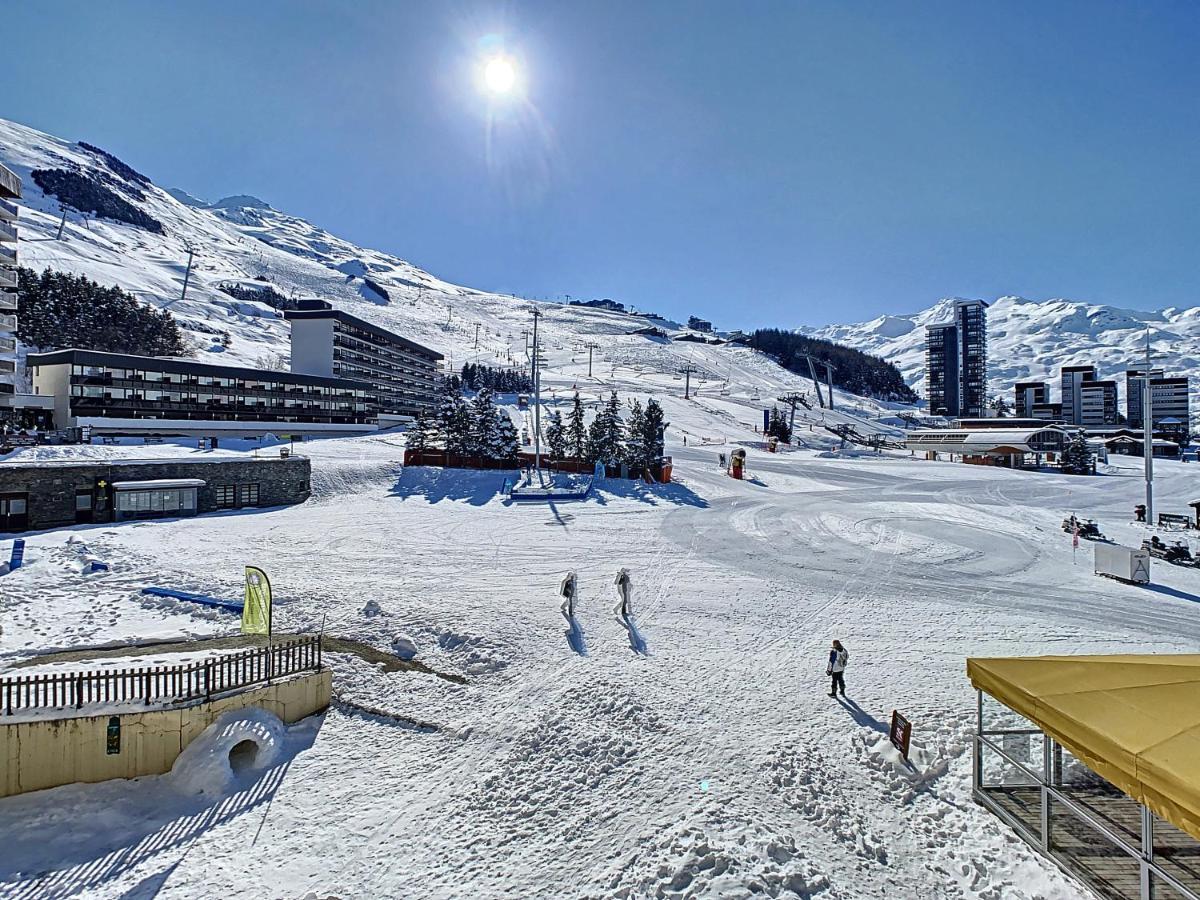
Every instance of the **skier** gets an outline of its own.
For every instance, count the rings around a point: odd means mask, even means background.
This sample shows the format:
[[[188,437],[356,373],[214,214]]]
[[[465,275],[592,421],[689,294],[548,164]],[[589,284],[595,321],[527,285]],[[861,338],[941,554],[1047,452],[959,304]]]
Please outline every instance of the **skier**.
[[[626,618],[632,613],[631,604],[631,578],[626,568],[620,568],[617,573],[614,582],[618,599],[614,612],[619,618]]]
[[[844,673],[848,659],[848,653],[839,640],[833,640],[827,668],[827,675],[831,676],[831,689],[829,696],[836,697],[840,688],[840,693],[844,698],[845,692]]]

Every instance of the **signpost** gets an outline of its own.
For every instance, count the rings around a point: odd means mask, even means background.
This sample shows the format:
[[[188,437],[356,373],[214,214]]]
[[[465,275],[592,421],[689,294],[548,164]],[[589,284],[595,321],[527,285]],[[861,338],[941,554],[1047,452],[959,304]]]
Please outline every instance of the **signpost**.
[[[910,722],[896,710],[893,709],[889,734],[890,741],[900,752],[905,761],[908,761],[912,727]]]

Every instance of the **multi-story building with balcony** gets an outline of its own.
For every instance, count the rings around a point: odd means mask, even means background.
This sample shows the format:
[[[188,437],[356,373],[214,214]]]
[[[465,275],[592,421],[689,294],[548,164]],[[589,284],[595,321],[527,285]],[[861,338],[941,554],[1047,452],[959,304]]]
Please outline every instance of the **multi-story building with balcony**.
[[[432,410],[436,403],[436,378],[438,362],[443,358],[442,354],[342,311],[321,300],[304,300],[297,309],[285,311],[285,316],[291,324],[291,369],[293,373],[355,379],[369,383],[375,388],[381,417],[405,417]]]
[[[1185,376],[1165,376],[1162,370],[1155,369],[1150,372],[1151,409],[1152,427],[1157,432],[1172,434],[1185,441],[1190,432],[1189,393],[1189,378]],[[1143,427],[1144,415],[1144,397],[1146,369],[1128,369],[1126,373],[1126,391],[1127,423],[1130,428],[1139,429]]]
[[[926,349],[927,394],[930,413],[960,418],[980,418],[987,414],[987,360],[986,303],[978,300],[960,300],[955,302],[953,322],[927,326]]]
[[[1117,381],[1092,379],[1081,384],[1079,388],[1079,410],[1078,419],[1073,423],[1089,428],[1101,428],[1117,425],[1118,419]],[[1064,397],[1064,411],[1067,403]]]
[[[1061,366],[1060,372],[1061,398],[1064,420],[1070,424],[1082,424],[1082,390],[1084,385],[1097,379],[1096,365]]]
[[[1015,384],[1013,415],[1020,418],[1032,418],[1034,406],[1049,403],[1049,386],[1045,381],[1031,382],[1019,382]]]
[[[374,385],[363,381],[207,364],[185,359],[137,356],[78,349],[29,354],[27,361],[36,395],[53,397],[55,425],[59,428],[88,427],[93,434],[134,435],[260,436],[269,433],[280,435],[330,435],[369,432],[379,427]]]
[[[17,360],[16,335],[17,329],[17,227],[18,207],[14,201],[21,198],[21,180],[11,171],[0,164],[0,394],[12,395],[15,391]]]

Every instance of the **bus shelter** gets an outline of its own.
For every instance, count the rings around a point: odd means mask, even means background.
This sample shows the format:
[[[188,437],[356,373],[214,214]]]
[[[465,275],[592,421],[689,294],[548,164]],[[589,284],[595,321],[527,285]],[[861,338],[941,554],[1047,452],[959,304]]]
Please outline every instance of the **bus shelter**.
[[[983,658],[967,660],[968,675],[977,692],[977,720],[973,752],[973,796],[1027,841],[1105,898],[1116,900],[1200,900],[1200,654]]]

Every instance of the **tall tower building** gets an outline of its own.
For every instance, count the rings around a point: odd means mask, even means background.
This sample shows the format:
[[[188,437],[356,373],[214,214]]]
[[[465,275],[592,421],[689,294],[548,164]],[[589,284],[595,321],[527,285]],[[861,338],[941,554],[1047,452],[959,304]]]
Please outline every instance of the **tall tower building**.
[[[927,396],[931,414],[963,418],[978,418],[987,415],[987,348],[986,303],[978,300],[959,300],[954,303],[954,322],[927,326],[926,347]]]
[[[21,182],[18,176],[0,164],[0,395],[13,395],[15,390],[17,359],[16,341],[17,321],[17,227],[18,207],[14,201],[21,197]],[[0,399],[0,418],[11,407]]]

